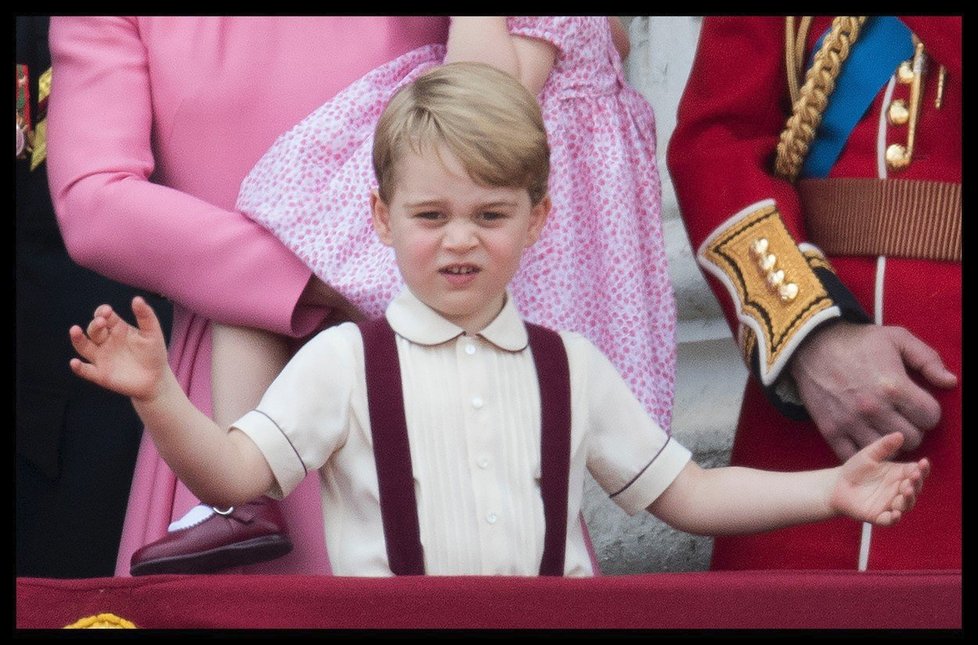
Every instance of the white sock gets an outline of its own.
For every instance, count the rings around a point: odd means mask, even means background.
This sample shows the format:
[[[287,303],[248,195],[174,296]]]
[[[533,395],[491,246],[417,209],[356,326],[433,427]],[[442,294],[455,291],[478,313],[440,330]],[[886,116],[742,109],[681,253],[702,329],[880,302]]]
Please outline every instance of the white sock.
[[[198,504],[189,511],[181,518],[171,523],[168,527],[168,532],[172,532],[190,527],[200,523],[212,516],[215,512],[212,506],[202,504]]]

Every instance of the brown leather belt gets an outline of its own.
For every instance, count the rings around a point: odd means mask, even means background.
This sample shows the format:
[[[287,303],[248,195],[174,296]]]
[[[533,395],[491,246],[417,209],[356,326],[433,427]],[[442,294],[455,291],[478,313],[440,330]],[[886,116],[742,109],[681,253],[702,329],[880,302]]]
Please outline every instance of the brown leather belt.
[[[841,178],[837,179],[804,179],[797,183],[810,240],[829,256],[888,256],[961,262],[962,253],[961,222],[961,184],[922,180]]]

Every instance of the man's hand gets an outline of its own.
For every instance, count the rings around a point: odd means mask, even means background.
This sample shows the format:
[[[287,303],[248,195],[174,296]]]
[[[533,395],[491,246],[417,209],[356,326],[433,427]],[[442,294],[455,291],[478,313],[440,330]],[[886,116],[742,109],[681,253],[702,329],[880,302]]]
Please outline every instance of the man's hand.
[[[105,388],[141,401],[150,400],[158,395],[168,367],[165,340],[156,314],[145,300],[138,296],[133,299],[132,307],[138,326],[134,327],[121,318],[110,305],[104,304],[99,306],[87,328],[87,334],[77,325],[70,328],[69,333],[72,344],[78,353],[87,363],[77,358],[70,359],[70,367],[77,375]]]
[[[949,389],[957,384],[957,377],[947,369],[935,350],[903,328],[838,322],[816,332],[802,344],[789,367],[806,408],[828,444],[843,461],[879,438],[894,431],[904,435],[903,448],[910,451],[920,445],[924,432],[937,425],[941,412],[937,399],[911,379],[910,372],[917,372],[932,386]]]

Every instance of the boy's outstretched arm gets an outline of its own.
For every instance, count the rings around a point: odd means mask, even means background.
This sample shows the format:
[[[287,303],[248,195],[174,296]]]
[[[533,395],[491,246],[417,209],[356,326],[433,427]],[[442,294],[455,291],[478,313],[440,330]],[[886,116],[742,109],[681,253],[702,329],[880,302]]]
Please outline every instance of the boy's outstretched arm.
[[[134,327],[121,318],[109,305],[99,305],[85,333],[77,324],[69,330],[71,342],[83,360],[72,358],[69,365],[77,375],[105,388],[130,397],[135,409],[151,434],[160,454],[176,474],[203,502],[220,507],[233,506],[253,499],[266,492],[273,482],[273,474],[258,447],[243,433],[237,430],[227,432],[195,407],[180,387],[167,362],[165,340],[157,318],[151,307],[141,297],[135,297],[132,306],[138,327]]]
[[[890,462],[904,441],[901,433],[890,433],[869,445],[838,467],[816,471],[776,472],[737,467],[704,469],[690,461],[671,485],[646,509],[675,528],[694,534],[715,535],[762,532],[792,525],[819,521],[840,515],[885,526],[898,522],[903,514],[912,508],[931,467],[926,458],[916,462]]]

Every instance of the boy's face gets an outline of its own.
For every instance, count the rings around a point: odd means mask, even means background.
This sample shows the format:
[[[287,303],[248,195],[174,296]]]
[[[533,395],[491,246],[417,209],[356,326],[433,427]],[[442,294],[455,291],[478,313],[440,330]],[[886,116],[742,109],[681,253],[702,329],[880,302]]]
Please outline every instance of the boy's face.
[[[477,333],[492,321],[504,305],[506,287],[518,269],[523,250],[537,241],[550,207],[549,197],[532,207],[527,189],[484,186],[473,181],[457,158],[445,148],[440,148],[440,155],[429,149],[422,156],[408,150],[396,164],[397,181],[389,204],[382,201],[375,191],[371,198],[374,227],[381,241],[394,249],[398,265],[406,284],[415,296],[469,333]]]

